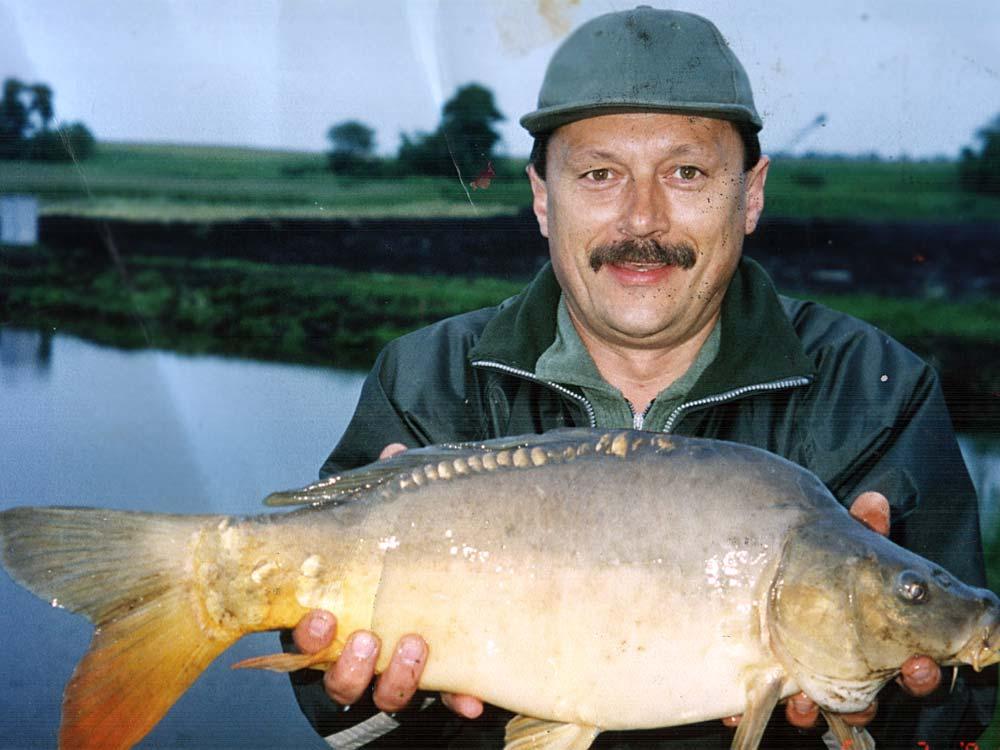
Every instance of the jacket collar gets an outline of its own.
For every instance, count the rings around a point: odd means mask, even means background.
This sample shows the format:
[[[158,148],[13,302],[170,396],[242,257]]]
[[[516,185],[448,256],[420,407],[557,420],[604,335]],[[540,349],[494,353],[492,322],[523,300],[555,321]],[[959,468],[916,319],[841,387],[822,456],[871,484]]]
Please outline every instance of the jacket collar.
[[[754,260],[743,257],[726,293],[721,312],[721,340],[719,354],[689,393],[689,399],[694,400],[720,391],[800,376],[811,377],[814,373],[813,363],[805,353],[768,275]],[[550,264],[546,264],[524,291],[502,306],[495,317],[487,324],[478,342],[469,353],[471,361],[491,361],[533,373],[538,358],[555,340],[558,303],[561,291]]]

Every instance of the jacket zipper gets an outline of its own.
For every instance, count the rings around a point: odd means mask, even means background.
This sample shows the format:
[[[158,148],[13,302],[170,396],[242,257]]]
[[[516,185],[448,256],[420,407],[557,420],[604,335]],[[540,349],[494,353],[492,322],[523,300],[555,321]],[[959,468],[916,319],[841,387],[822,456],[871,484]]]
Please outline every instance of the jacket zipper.
[[[803,376],[798,376],[775,381],[738,387],[729,391],[701,398],[678,406],[669,416],[664,425],[663,432],[670,434],[682,415],[691,410],[702,406],[720,404],[753,393],[781,390],[787,388],[806,386],[811,382],[810,378]]]
[[[754,393],[781,390],[787,388],[806,386],[812,381],[803,375],[774,381],[739,387],[725,392],[705,397],[680,405],[669,415],[662,432],[670,433],[679,419],[686,412],[699,407],[722,403]],[[483,367],[515,375],[546,386],[581,404],[587,415],[590,427],[596,428],[596,417],[593,407],[587,398],[557,383],[539,378],[529,371],[493,361],[478,360],[471,363],[474,367]]]
[[[539,384],[544,385],[581,404],[585,411],[591,428],[596,428],[596,415],[593,407],[587,398],[557,383],[539,378],[529,371],[493,361],[480,361],[472,361],[472,366],[492,369],[515,375]]]

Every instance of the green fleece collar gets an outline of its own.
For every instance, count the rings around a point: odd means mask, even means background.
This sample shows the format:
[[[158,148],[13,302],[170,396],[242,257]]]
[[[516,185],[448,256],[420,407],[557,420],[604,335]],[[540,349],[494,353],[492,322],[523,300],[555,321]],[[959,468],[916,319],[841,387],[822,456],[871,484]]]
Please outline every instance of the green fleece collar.
[[[799,376],[813,376],[814,369],[781,305],[771,280],[754,260],[743,257],[724,299],[721,312],[721,343],[718,355],[689,393],[688,399],[693,400],[722,391]],[[546,264],[524,291],[499,310],[497,314],[486,326],[478,342],[470,352],[470,361],[490,361],[533,373],[538,359],[555,340],[558,306],[561,290],[550,264]]]

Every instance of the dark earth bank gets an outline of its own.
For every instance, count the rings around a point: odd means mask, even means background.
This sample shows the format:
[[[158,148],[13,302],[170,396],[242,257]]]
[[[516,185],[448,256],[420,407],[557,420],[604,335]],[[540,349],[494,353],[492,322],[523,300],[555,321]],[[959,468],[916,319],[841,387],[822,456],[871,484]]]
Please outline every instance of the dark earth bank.
[[[51,248],[84,249],[106,258],[111,247],[126,257],[133,255],[198,258],[236,258],[269,263],[316,264],[354,270],[527,279],[546,259],[547,247],[529,211],[513,216],[469,219],[300,220],[292,219],[204,223],[103,220],[64,216],[42,217],[39,242]],[[746,243],[746,253],[763,264],[783,291],[863,292],[890,296],[982,297],[1000,294],[1000,223],[896,222],[881,223],[790,219],[765,219]]]

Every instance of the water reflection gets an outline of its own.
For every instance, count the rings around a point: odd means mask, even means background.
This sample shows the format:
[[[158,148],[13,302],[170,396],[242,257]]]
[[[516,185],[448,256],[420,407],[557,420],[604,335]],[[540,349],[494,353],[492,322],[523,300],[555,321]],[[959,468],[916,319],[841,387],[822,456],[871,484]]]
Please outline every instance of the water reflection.
[[[141,510],[246,514],[261,512],[260,499],[272,491],[314,481],[319,467],[347,424],[361,386],[361,373],[210,357],[188,357],[166,352],[112,350],[73,338],[4,329],[0,345],[0,509],[18,504],[98,505]],[[0,747],[55,747],[61,691],[90,639],[91,627],[81,618],[56,611],[0,575]],[[227,667],[237,660],[278,650],[277,637],[267,634],[244,639],[215,663],[142,744],[147,747],[325,747],[298,712],[286,678],[278,674],[232,674]],[[267,707],[268,721],[240,719],[258,716]]]
[[[53,335],[49,332],[26,331],[0,328],[0,370],[6,383],[11,378],[22,376],[35,377],[43,377],[49,370],[51,363]]]
[[[994,540],[1000,532],[1000,436],[993,434],[988,435],[960,435],[959,441],[964,457],[979,498],[981,515],[981,527],[986,538]]]

